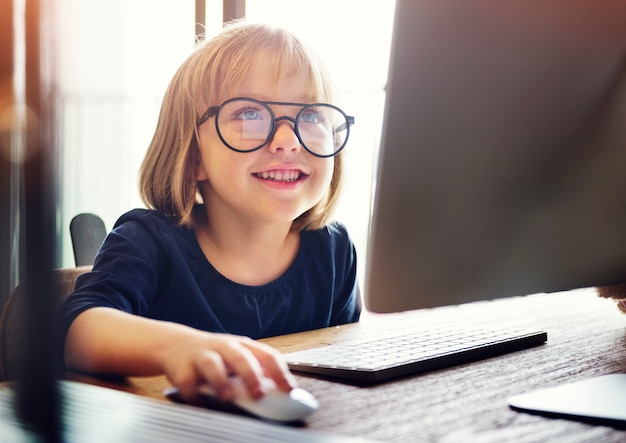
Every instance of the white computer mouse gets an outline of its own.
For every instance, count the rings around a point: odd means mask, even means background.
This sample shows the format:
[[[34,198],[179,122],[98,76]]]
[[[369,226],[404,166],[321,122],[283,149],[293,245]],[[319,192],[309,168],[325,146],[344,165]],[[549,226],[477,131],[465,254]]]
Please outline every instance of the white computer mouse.
[[[234,393],[232,404],[250,414],[265,419],[283,422],[291,422],[301,420],[313,413],[319,407],[319,403],[312,394],[301,388],[295,388],[288,392],[280,391],[271,379],[263,380],[263,386],[266,394],[259,399],[253,399],[249,394],[243,382],[237,377],[232,377],[231,382],[233,383]],[[200,394],[213,400],[217,398],[216,393],[210,385],[201,385],[199,389]],[[176,394],[176,388],[172,388],[163,393],[170,398]]]

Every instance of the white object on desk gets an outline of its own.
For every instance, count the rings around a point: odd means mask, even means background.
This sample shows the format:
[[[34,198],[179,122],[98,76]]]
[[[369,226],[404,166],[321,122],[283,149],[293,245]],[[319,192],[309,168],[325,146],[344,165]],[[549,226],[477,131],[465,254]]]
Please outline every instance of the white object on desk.
[[[255,416],[265,419],[283,422],[289,422],[301,420],[308,416],[317,410],[319,404],[315,397],[306,390],[299,388],[294,388],[289,393],[280,391],[272,381],[267,379],[265,388],[266,393],[261,399],[253,399],[249,394],[241,379],[237,377],[232,377],[231,380],[234,390],[234,397],[231,403],[239,408]],[[217,395],[211,386],[205,384],[200,387],[200,394],[216,399]],[[163,394],[169,397],[177,393],[177,388],[172,388],[165,391]]]
[[[509,399],[509,405],[513,409],[525,412],[534,413],[556,417],[587,421],[602,424],[626,425],[626,374],[611,374],[551,387],[545,388],[514,396]]]

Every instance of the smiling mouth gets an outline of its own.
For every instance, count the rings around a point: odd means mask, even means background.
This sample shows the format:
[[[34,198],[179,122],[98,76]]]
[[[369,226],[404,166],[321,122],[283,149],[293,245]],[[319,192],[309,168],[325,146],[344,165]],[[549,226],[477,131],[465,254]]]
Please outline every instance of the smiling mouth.
[[[305,176],[301,171],[297,170],[272,170],[253,174],[260,179],[278,182],[294,182],[299,180]]]

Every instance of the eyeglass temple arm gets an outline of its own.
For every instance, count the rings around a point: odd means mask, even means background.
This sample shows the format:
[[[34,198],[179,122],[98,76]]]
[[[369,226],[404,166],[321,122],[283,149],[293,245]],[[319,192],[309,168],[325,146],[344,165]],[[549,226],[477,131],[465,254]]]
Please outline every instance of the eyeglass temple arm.
[[[216,115],[220,108],[220,106],[213,106],[208,108],[206,112],[197,120],[196,125],[197,126],[201,126],[207,120],[211,117]]]
[[[354,117],[352,116],[346,116],[346,123],[343,124],[336,128],[334,132],[336,133],[346,130],[348,126],[350,126],[354,125],[355,121]]]

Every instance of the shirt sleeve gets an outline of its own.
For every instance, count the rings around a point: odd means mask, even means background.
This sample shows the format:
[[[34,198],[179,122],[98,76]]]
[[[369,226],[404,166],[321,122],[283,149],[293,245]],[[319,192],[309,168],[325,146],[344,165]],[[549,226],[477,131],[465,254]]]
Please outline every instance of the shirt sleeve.
[[[167,222],[149,216],[147,212],[132,212],[120,218],[105,240],[96,257],[92,271],[78,277],[74,290],[59,308],[57,317],[59,329],[59,338],[63,341],[71,324],[78,315],[92,307],[109,307],[135,314],[141,315],[148,310],[152,302],[152,298],[158,291],[158,286],[166,283],[169,254],[165,252],[166,242],[160,235],[159,223]]]

